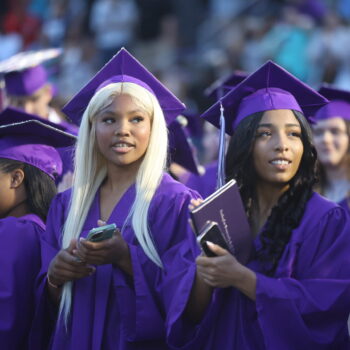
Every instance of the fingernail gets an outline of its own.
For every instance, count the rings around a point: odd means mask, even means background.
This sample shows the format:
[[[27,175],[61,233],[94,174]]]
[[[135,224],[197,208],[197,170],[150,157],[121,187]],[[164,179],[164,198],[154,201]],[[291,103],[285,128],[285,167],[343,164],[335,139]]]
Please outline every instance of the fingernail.
[[[209,241],[206,241],[206,245],[207,243],[208,245],[213,247],[215,244]]]

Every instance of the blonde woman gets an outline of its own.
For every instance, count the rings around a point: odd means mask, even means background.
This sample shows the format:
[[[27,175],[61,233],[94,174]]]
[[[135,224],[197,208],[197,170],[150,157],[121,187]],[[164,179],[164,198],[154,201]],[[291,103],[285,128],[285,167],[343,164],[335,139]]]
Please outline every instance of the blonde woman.
[[[165,349],[165,315],[178,279],[184,274],[189,246],[183,244],[191,233],[187,225],[188,205],[195,194],[165,173],[167,154],[167,124],[183,109],[183,105],[123,48],[73,99],[64,109],[74,120],[84,107],[75,155],[75,170],[72,190],[58,195],[51,206],[48,219],[46,236],[42,243],[42,267],[38,300],[37,315],[31,338],[31,347],[37,349],[50,345],[50,349]],[[90,229],[105,223],[115,223],[118,228],[113,237],[100,242],[92,242],[85,239]],[[176,266],[177,275],[169,273]]]

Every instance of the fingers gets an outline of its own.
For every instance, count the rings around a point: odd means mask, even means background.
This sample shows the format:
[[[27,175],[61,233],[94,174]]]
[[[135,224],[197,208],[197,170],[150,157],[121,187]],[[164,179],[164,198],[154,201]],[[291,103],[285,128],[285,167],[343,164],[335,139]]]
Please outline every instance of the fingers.
[[[229,254],[230,254],[227,250],[209,241],[206,241],[206,243],[209,249],[217,256],[223,256]]]
[[[76,248],[77,244],[77,239],[73,238],[70,242],[69,246],[65,249],[67,252],[72,253],[75,248]]]
[[[204,201],[201,199],[192,199],[189,205],[189,210],[192,210],[201,204]]]
[[[97,220],[97,225],[100,227],[106,225],[106,222],[100,219]]]

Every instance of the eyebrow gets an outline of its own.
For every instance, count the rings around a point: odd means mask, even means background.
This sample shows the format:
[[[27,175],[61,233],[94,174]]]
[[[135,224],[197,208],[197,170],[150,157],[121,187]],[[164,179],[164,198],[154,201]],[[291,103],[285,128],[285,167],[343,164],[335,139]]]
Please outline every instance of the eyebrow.
[[[265,123],[263,124],[259,124],[258,127],[272,127],[275,125],[271,123]],[[287,127],[296,127],[300,128],[302,127],[298,124],[289,123],[284,125]]]
[[[105,114],[116,115],[120,114],[112,110],[105,109],[101,111],[100,114]],[[127,112],[128,115],[131,115],[137,113],[146,113],[146,112],[140,109],[137,109]]]

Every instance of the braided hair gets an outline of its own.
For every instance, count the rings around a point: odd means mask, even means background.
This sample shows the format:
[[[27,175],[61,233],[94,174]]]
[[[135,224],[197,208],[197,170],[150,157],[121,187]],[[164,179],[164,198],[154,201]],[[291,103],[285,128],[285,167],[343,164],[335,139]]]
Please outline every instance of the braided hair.
[[[261,248],[256,253],[256,259],[269,267],[263,272],[272,277],[276,269],[279,261],[294,229],[298,226],[304,212],[307,203],[312,194],[313,185],[317,182],[317,154],[312,142],[312,135],[310,127],[303,114],[297,111],[292,111],[299,122],[301,127],[301,138],[304,150],[298,171],[290,181],[288,190],[282,194],[277,203],[272,209],[269,217],[259,237],[261,244]],[[248,218],[251,220],[252,216],[252,203],[257,200],[255,188],[255,183],[257,175],[254,167],[253,156],[253,151],[257,129],[264,112],[257,112],[242,120],[237,127],[231,139],[226,156],[226,182],[234,178],[237,181]]]

